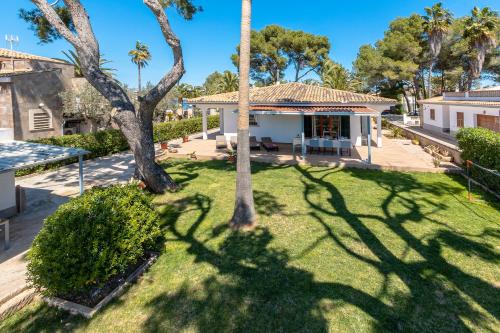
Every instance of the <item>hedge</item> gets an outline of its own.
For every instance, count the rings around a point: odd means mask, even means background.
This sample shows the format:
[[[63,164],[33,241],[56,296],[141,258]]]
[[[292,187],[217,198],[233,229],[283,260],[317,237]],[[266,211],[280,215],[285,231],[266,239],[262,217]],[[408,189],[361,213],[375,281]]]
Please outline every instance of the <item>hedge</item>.
[[[463,161],[470,160],[486,168],[493,169],[500,171],[500,134],[491,130],[483,128],[463,128],[458,131],[456,136],[459,146],[462,151],[461,157],[462,156]]]
[[[33,287],[47,295],[54,295],[66,297],[84,296],[109,282],[111,278],[121,275],[145,257],[146,251],[156,250],[161,236],[160,219],[152,203],[151,198],[134,185],[118,185],[105,188],[96,187],[62,205],[44,221],[43,227],[36,237],[28,254],[28,279]]]
[[[31,142],[46,144],[58,146],[84,149],[90,152],[84,159],[90,159],[105,156],[128,150],[129,146],[121,131],[116,129],[110,129],[91,133],[69,135],[31,140]],[[154,124],[154,142],[160,142],[167,141],[179,138],[185,135],[194,134],[202,131],[202,117],[195,117],[197,118],[186,119],[178,121]],[[30,174],[39,171],[50,169],[68,164],[75,163],[78,159],[70,159],[68,160],[54,163],[18,171],[16,175],[20,176]],[[208,129],[219,127],[219,116],[208,116]]]

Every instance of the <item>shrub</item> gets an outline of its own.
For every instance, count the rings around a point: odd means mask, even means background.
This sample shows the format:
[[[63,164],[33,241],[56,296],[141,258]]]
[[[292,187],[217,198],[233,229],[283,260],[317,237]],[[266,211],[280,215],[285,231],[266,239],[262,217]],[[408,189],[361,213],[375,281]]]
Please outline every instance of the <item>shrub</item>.
[[[60,206],[57,211],[46,219],[42,229],[35,239],[28,255],[28,279],[32,285],[46,294],[63,296],[72,295],[84,295],[92,289],[101,287],[113,277],[121,273],[144,257],[146,251],[154,248],[160,234],[159,218],[152,205],[150,198],[135,186],[128,185],[103,188],[94,188]]]
[[[400,128],[396,126],[393,126],[391,129],[391,133],[394,139],[395,138],[402,138],[403,136],[403,130]]]
[[[174,122],[168,122],[155,124],[154,129],[154,134],[153,134],[155,142],[163,142],[183,137],[185,135],[197,133],[202,131],[202,118],[198,117]],[[209,129],[219,127],[219,116],[208,116],[207,119],[207,126]]]
[[[500,134],[484,128],[461,128],[458,132],[456,136],[459,144],[459,148],[463,151],[461,155],[464,161],[471,160],[484,167],[500,171]]]

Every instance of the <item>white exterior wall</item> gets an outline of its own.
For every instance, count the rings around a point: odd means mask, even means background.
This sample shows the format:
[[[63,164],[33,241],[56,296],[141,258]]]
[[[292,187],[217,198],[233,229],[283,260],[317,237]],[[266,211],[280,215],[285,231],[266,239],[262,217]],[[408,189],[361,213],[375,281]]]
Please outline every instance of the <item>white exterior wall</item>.
[[[440,132],[442,131],[444,122],[443,121],[443,110],[442,105],[423,104],[423,122],[424,122],[423,126],[424,128]],[[433,121],[430,117],[430,112],[431,108],[435,110],[435,118]]]
[[[361,146],[362,142],[362,138],[361,121],[361,117],[359,116],[350,116],[350,130],[351,142],[353,146]]]
[[[483,115],[500,116],[500,108],[488,108],[480,106],[450,105],[450,132],[455,133],[460,129],[455,125],[457,125],[456,116],[457,112],[464,112],[464,127],[477,127],[477,114]]]
[[[301,119],[300,115],[255,115],[258,126],[250,126],[250,136],[256,136],[257,140],[260,141],[261,137],[271,137],[273,141],[280,143],[292,143],[293,138],[297,136],[302,132]],[[224,134],[228,140],[232,136],[237,136],[237,122],[238,112],[227,112],[224,110]]]

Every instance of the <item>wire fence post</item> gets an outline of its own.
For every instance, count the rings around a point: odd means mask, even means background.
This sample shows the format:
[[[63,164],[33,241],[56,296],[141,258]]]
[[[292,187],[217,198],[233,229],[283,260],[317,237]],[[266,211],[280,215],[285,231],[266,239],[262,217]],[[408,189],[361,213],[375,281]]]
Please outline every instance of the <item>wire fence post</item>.
[[[471,188],[471,171],[472,161],[468,160],[466,162],[467,167],[467,171],[468,189],[468,199],[470,203],[472,201]]]

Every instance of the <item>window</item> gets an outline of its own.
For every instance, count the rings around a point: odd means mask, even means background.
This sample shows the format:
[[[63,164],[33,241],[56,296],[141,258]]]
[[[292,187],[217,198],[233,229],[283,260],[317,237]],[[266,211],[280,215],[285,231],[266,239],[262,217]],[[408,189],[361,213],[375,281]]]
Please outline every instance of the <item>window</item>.
[[[249,125],[252,126],[258,126],[258,124],[256,118],[254,114],[250,114],[249,117]]]
[[[464,126],[464,113],[462,112],[457,112],[456,117],[456,124],[457,128],[463,128]]]
[[[29,112],[29,127],[30,131],[37,131],[50,130],[53,128],[52,125],[52,114],[48,111],[40,109],[30,109]]]
[[[431,120],[435,120],[435,109],[430,109],[430,118]]]

